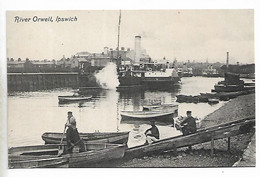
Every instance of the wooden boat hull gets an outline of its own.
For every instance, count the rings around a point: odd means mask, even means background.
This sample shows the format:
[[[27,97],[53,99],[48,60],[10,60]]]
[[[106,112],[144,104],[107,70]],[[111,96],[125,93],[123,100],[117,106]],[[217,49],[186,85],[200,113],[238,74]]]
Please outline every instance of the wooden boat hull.
[[[143,86],[142,80],[144,79],[140,77],[130,76],[118,76],[118,78],[120,85],[119,83],[119,88],[121,88],[126,87],[124,88],[131,87],[138,87]]]
[[[160,110],[167,109],[178,110],[178,105],[174,104],[160,104],[156,105],[143,105],[143,108],[145,108],[149,110]]]
[[[159,88],[167,89],[171,89],[177,87],[176,85],[179,83],[180,79],[179,77],[166,78],[162,78],[158,77],[159,78],[150,77],[146,77],[143,81],[144,85],[148,88],[151,89],[161,89]]]
[[[210,93],[200,93],[202,97],[209,98],[207,99],[213,98],[217,98],[221,100],[226,100],[230,99],[235,98],[241,95],[249,94],[254,92],[253,88],[252,90],[239,91],[235,92],[226,92]]]
[[[101,144],[85,144],[87,151],[85,152],[61,155],[63,156],[60,157],[57,156],[59,146],[58,144],[54,145],[46,145],[26,146],[10,148],[8,154],[9,168],[36,168],[59,167],[86,167],[90,166],[94,163],[97,163],[110,160],[122,158],[125,152],[125,145],[119,145],[103,143]],[[57,155],[53,155],[54,152]]]
[[[244,85],[228,85],[218,84],[214,86],[215,91],[218,92],[230,92],[239,91],[243,91],[244,89]]]
[[[209,100],[208,98],[208,103],[211,104],[215,104],[219,103],[219,99],[211,98]]]
[[[173,122],[173,118],[177,116],[178,116],[178,110],[173,110],[175,111],[169,111],[165,112],[159,111],[121,111],[121,115],[122,119],[121,120],[127,119],[132,120],[139,121],[137,120],[144,121],[148,121],[152,120],[166,122]]]
[[[142,145],[130,148],[127,149],[125,153],[124,159],[129,159],[137,157],[145,156],[153,154],[159,154],[167,150],[176,150],[176,148],[186,147],[186,146],[198,144],[210,141],[213,139],[215,140],[229,137],[234,136],[241,134],[246,133],[251,130],[251,128],[255,126],[255,117],[253,116],[244,119],[226,123],[199,130],[196,133],[184,136],[182,135],[170,138],[160,140],[151,144],[147,145]]]
[[[218,95],[215,93],[200,93],[201,96],[207,98],[218,98]]]
[[[177,99],[176,101],[182,103],[182,102],[193,103],[198,103],[199,101],[199,97],[198,96],[186,95],[176,95]]]
[[[108,143],[123,144],[127,144],[129,136],[129,132],[116,132],[106,133],[99,132],[95,133],[81,133],[79,134],[81,138],[82,138],[84,142],[93,143]],[[63,143],[67,144],[66,143],[66,136],[61,133],[47,132],[45,132],[42,136],[42,138],[45,142],[45,144],[59,144],[61,141],[62,135],[63,137]]]
[[[58,96],[58,99],[60,103],[73,102],[80,101],[84,101],[88,100],[92,98],[92,96],[87,97],[83,96]]]

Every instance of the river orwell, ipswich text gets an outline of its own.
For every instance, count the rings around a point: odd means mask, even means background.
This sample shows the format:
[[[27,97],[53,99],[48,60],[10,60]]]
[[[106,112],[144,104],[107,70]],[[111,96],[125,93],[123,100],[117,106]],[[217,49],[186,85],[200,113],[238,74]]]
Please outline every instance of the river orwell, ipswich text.
[[[14,22],[19,23],[23,23],[23,22],[27,23],[34,22],[54,22],[54,21],[52,16],[46,17],[40,17],[36,16],[32,17],[23,17],[15,16],[14,18]],[[79,19],[75,16],[76,17],[62,17],[57,16],[56,15],[55,22],[59,23],[57,22],[74,22],[78,20]]]

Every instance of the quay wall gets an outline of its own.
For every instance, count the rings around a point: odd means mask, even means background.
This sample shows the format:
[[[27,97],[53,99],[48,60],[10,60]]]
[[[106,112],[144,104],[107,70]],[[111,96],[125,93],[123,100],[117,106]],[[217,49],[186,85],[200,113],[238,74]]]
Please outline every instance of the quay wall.
[[[8,73],[7,76],[8,92],[17,91],[30,91],[45,90],[57,88],[62,88],[67,87],[78,88],[79,84],[79,78],[78,73]]]

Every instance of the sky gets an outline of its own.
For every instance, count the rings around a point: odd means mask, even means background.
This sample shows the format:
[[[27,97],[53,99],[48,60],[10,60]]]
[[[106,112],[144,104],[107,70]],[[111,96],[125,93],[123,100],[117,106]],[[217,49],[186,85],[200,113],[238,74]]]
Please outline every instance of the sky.
[[[121,10],[120,40],[120,47],[122,47],[134,49],[134,37],[139,34],[142,38],[141,45],[153,59],[160,59],[164,57],[170,60],[176,59],[184,62],[188,60],[202,62],[220,62],[225,63],[227,52],[229,52],[230,59],[230,63],[254,63],[254,10],[242,10]],[[119,10],[83,10],[79,11],[7,11],[6,26],[7,57],[16,59],[20,57],[22,59],[28,58],[32,60],[52,59],[59,60],[64,55],[68,57],[82,51],[95,52],[102,52],[105,46],[115,49],[117,46],[117,38],[119,15]],[[32,22],[33,16],[42,17],[52,17],[54,22]],[[62,17],[76,17],[78,21],[68,22],[55,22],[57,16]],[[26,18],[31,18],[30,22],[15,22],[15,16]]]

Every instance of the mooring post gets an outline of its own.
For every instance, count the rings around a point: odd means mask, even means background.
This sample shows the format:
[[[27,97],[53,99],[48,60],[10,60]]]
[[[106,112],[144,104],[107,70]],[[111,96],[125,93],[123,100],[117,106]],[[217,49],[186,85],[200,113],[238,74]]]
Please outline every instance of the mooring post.
[[[228,152],[230,152],[230,137],[228,137]]]
[[[212,133],[211,136],[211,157],[213,157],[214,153],[214,133]]]

